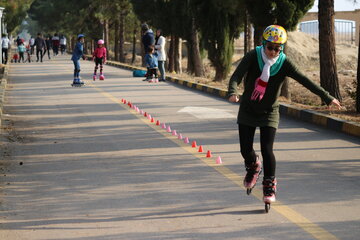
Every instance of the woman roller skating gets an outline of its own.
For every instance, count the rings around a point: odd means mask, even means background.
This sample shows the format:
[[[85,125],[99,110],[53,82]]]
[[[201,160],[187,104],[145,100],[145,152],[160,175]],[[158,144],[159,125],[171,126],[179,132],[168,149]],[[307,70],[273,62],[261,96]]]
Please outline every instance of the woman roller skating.
[[[103,64],[105,64],[106,60],[106,53],[107,51],[105,47],[104,46],[104,40],[100,39],[97,43],[98,46],[93,53],[93,59],[95,63],[95,67],[93,77],[94,82],[96,80],[98,67],[100,64],[100,74],[99,79],[101,80],[105,80],[105,78],[103,74]]]
[[[276,25],[269,25],[263,33],[263,40],[262,45],[246,54],[233,74],[230,80],[228,89],[230,102],[239,102],[237,88],[246,74],[245,84],[237,120],[239,132],[240,145],[241,153],[245,161],[246,175],[244,181],[244,185],[249,195],[254,187],[263,167],[264,172],[263,183],[263,200],[265,204],[265,211],[269,211],[271,203],[276,201],[276,189],[277,181],[275,177],[276,161],[273,151],[273,146],[275,135],[279,122],[279,104],[277,99],[280,94],[280,90],[285,77],[290,77],[294,79],[318,96],[327,104],[331,104],[341,108],[340,102],[319,86],[302,74],[286,56],[283,52],[284,46],[287,40],[287,35],[286,31],[283,27]],[[258,126],[260,129],[260,143],[261,147],[262,163],[253,148],[253,143],[255,131]]]

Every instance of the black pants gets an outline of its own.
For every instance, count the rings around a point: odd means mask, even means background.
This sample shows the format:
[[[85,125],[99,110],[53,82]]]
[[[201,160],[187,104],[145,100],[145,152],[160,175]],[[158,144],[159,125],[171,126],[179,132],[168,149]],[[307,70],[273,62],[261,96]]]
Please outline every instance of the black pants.
[[[39,60],[39,52],[40,54],[40,59],[42,63],[43,59],[43,53],[42,49],[37,49],[36,53],[37,59],[38,62]]]
[[[2,48],[2,62],[3,64],[7,64],[8,58],[8,49],[6,48]]]
[[[21,60],[24,64],[25,59],[24,61],[24,52],[19,52],[19,64]]]
[[[263,160],[264,177],[275,177],[276,161],[275,156],[273,152],[273,145],[276,133],[276,128],[268,127],[260,127],[260,138],[261,152]],[[253,148],[254,137],[256,128],[255,127],[239,124],[239,128],[240,150],[246,165],[252,163],[256,161],[256,156],[255,152]]]

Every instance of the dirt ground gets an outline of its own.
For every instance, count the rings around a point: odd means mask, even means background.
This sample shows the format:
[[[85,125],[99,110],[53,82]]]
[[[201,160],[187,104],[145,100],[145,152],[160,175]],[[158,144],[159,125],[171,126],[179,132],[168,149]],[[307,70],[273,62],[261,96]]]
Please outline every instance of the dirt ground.
[[[322,106],[320,98],[315,95],[296,82],[295,80],[291,79],[289,84],[291,96],[290,101],[281,97],[280,101],[293,104],[303,108],[319,111],[343,119],[360,123],[360,114],[356,113],[355,104],[355,98],[350,96],[356,93],[356,79],[357,61],[358,47],[353,44],[345,44],[343,43],[336,46],[337,69],[341,95],[344,109],[340,110],[334,109],[329,110],[326,106]],[[319,51],[318,40],[305,33],[299,32],[290,32],[287,45],[287,57],[293,61],[304,74],[320,85],[320,74]],[[200,78],[192,76],[186,73],[187,60],[184,56],[182,63],[183,73],[174,75],[181,78],[213,86],[219,88],[227,89],[229,78],[243,56],[242,50],[243,40],[240,39],[235,42],[235,53],[233,59],[233,65],[228,78],[221,82],[214,82],[215,71],[208,60],[204,58],[205,77]],[[135,64],[141,66],[141,59],[139,55]],[[241,85],[240,90],[241,93]]]

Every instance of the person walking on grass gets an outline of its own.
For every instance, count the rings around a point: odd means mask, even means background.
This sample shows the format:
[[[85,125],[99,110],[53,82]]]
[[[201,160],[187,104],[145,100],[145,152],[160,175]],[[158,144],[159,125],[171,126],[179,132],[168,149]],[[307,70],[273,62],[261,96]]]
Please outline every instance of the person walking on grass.
[[[254,186],[262,170],[262,164],[264,170],[263,187],[263,199],[266,205],[276,200],[275,196],[277,181],[275,176],[276,164],[276,160],[273,151],[273,146],[276,132],[279,122],[279,106],[278,99],[283,82],[286,77],[290,77],[297,81],[312,92],[320,97],[326,104],[335,106],[341,108],[340,102],[323,89],[301,73],[284,53],[284,45],[287,40],[287,35],[286,31],[283,27],[276,25],[269,25],[263,33],[263,44],[255,49],[246,54],[231,77],[229,83],[228,90],[230,102],[239,102],[237,87],[242,81],[243,77],[246,76],[244,90],[242,97],[237,120],[238,126],[241,154],[245,161],[246,175],[244,181],[244,185],[249,194]],[[263,164],[259,159],[253,148],[254,135],[257,127],[260,127],[260,136],[261,152]]]

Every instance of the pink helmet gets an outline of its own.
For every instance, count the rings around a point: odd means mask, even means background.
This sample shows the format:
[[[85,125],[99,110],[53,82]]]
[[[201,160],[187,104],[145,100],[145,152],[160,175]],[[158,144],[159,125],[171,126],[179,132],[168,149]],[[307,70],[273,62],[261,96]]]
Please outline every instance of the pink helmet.
[[[98,40],[97,44],[99,45],[103,45],[104,44],[104,40],[100,39],[101,40]]]

